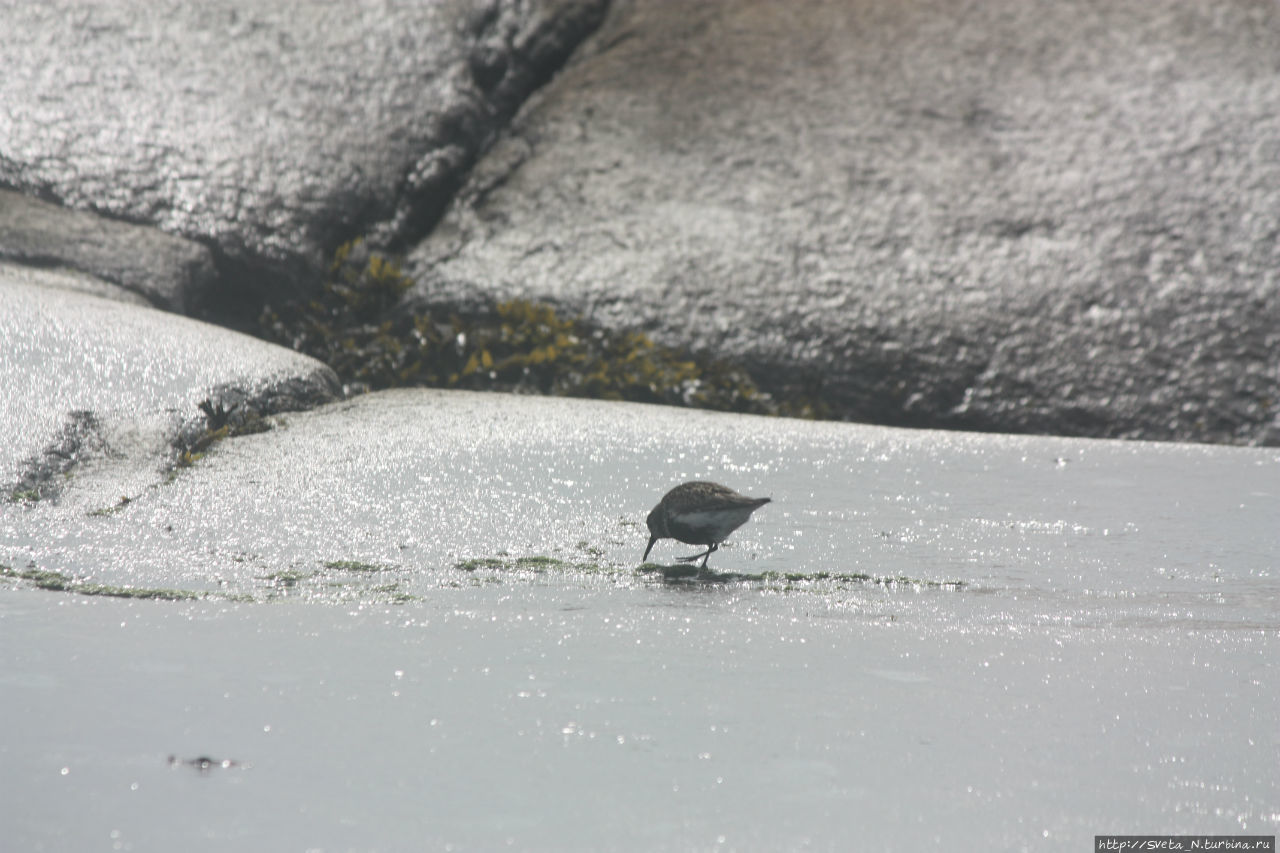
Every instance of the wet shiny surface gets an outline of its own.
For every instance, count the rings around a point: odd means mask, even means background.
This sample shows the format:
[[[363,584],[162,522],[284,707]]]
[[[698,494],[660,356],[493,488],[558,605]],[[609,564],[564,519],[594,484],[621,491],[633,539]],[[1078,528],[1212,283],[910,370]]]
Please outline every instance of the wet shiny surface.
[[[1275,832],[1280,788],[1273,764],[1280,724],[1279,455],[1274,451],[931,433],[740,417],[634,405],[420,391],[376,394],[288,418],[272,432],[222,442],[206,459],[106,516],[86,514],[111,494],[93,478],[72,478],[60,504],[4,505],[1,560],[115,584],[212,590],[218,598],[193,603],[132,602],[38,591],[10,579],[0,594],[1,700],[17,711],[23,736],[4,746],[8,784],[0,814],[22,840],[46,839],[52,824],[69,847],[114,840],[152,850],[180,837],[192,849],[273,849],[297,842],[323,849],[399,849],[424,843],[461,849],[847,849],[851,836],[869,847],[906,850],[938,845],[1077,850],[1099,832]],[[915,583],[750,578],[718,583],[667,582],[634,570],[646,540],[642,517],[671,484],[703,476],[773,499],[712,558],[720,571],[900,575]],[[201,771],[168,756],[235,760]],[[460,561],[505,556],[504,565],[459,567]],[[685,552],[664,542],[663,563]]]
[[[47,188],[74,207],[86,206],[159,225],[166,230],[216,239],[232,252],[248,251],[276,258],[301,249],[315,251],[316,212],[325,206],[387,199],[398,170],[413,162],[412,141],[425,135],[427,105],[443,106],[444,69],[459,60],[460,44],[442,36],[455,23],[464,3],[421,4],[413,14],[381,15],[333,4],[253,4],[221,0],[209,5],[65,2],[14,6],[0,46],[10,71],[0,89],[7,105],[4,154],[22,167],[20,177]],[[367,80],[359,68],[378,68]]]
[[[524,97],[533,81],[503,77],[517,63],[531,77],[586,28],[599,7],[591,3],[494,4],[457,0],[402,4],[221,0],[205,3],[59,0],[54,2],[7,4],[0,34],[0,103],[0,183],[214,244],[255,271],[296,274],[299,262],[317,268],[339,243],[389,220],[394,230],[423,203],[412,194],[435,189],[433,182],[462,168],[500,112]]]
[[[130,479],[114,489],[136,487],[136,473],[151,481],[180,423],[200,417],[196,405],[221,386],[233,386],[249,396],[263,393],[276,384],[291,381],[322,387],[336,382],[328,368],[312,359],[234,332],[145,307],[92,296],[68,288],[93,280],[74,276],[64,287],[55,271],[41,273],[0,265],[0,384],[0,418],[5,438],[0,444],[0,482],[7,486],[23,475],[31,460],[56,440],[74,411],[92,412],[110,449],[104,455],[117,461],[114,471]]]
[[[851,834],[876,849],[911,850],[941,846],[1079,850],[1099,831],[1274,832],[1277,645],[1273,631],[1051,627],[1031,631],[966,627],[941,617],[928,624],[783,597],[662,589],[587,590],[572,586],[455,589],[409,607],[355,610],[301,605],[146,605],[21,593],[0,597],[6,663],[0,693],[22,736],[6,741],[2,814],[11,842],[46,840],[52,849],[82,849],[120,842],[127,849],[310,849],[630,850],[844,850]],[[239,766],[202,772],[168,761],[168,754],[233,758]],[[967,602],[950,596],[940,609],[960,616]]]
[[[611,329],[642,329],[664,343],[704,349],[751,366],[757,379],[784,385],[820,378],[823,401],[856,420],[1045,433],[1279,444],[1280,311],[1274,238],[1280,219],[1269,188],[1280,183],[1280,158],[1266,155],[1280,135],[1280,86],[1270,72],[1280,48],[1280,5],[1267,2],[1154,4],[1140,0],[1030,6],[1021,0],[878,2],[739,0],[729,3],[616,3],[606,27],[479,163],[446,219],[410,255],[416,299],[446,308],[517,298],[545,300]]]

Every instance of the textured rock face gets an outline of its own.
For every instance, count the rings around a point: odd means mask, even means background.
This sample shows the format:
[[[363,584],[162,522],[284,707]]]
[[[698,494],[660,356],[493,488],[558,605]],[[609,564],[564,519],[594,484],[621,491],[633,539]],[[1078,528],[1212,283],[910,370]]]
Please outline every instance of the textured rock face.
[[[124,288],[158,306],[239,326],[255,319],[262,302],[311,283],[338,244],[362,234],[381,249],[408,249],[417,285],[406,304],[459,309],[515,296],[554,302],[604,327],[637,329],[744,363],[769,387],[804,386],[845,417],[895,424],[1241,443],[1280,443],[1280,137],[1280,6],[1268,1],[1079,4],[998,0],[983,4],[737,0],[711,4],[590,0],[454,0],[387,7],[369,2],[206,3],[61,0],[10,5],[0,32],[0,188],[0,249],[0,259],[85,272],[95,293]],[[610,19],[572,66],[507,125],[513,112],[606,15]]]
[[[389,241],[422,234],[488,136],[600,18],[603,0],[458,0],[405,4],[322,2],[258,3],[230,0],[203,3],[59,0],[7,5],[0,36],[0,185],[202,241],[216,250],[224,285],[232,295],[312,271],[339,242],[372,230]]]
[[[52,266],[67,267],[98,277],[161,308],[180,313],[196,313],[217,293],[217,275],[211,252],[199,243],[168,235],[153,228],[120,222],[85,212],[64,208],[10,191],[0,190],[0,257],[34,267]]]
[[[133,468],[109,486],[117,490],[139,479],[153,478],[183,432],[206,423],[198,407],[203,400],[260,414],[311,407],[340,395],[333,371],[311,358],[217,327],[156,310],[85,294],[91,287],[83,278],[56,271],[36,272],[0,264],[0,364],[0,424],[5,438],[0,444],[0,488],[6,501],[11,494],[55,494],[63,484],[60,475],[92,458],[111,457],[129,461]]]
[[[741,358],[778,384],[816,376],[844,415],[888,423],[1240,443],[1280,441],[1280,210],[1273,202],[1280,177],[1280,8],[1272,2],[1059,4],[1003,0],[984,4],[743,0],[713,4],[618,4],[590,47],[519,116],[511,133],[481,163],[443,222],[412,254],[416,303],[455,305],[516,296],[556,301],[607,326],[641,326],[666,342],[683,342]]]

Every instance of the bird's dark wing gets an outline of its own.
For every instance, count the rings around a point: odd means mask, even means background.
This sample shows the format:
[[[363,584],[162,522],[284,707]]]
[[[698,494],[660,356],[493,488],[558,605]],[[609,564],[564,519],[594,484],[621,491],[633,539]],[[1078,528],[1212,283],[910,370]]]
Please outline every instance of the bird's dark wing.
[[[721,510],[751,508],[753,509],[771,501],[771,498],[751,498],[731,491],[724,493],[709,495],[699,502],[698,508],[702,510]]]

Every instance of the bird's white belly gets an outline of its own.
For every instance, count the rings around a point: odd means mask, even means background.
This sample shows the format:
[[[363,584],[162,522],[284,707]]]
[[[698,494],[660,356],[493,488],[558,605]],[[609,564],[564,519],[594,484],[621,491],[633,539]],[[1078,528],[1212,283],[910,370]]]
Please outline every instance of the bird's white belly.
[[[673,519],[681,525],[700,530],[708,531],[713,539],[718,541],[728,536],[731,532],[745,523],[750,517],[754,508],[746,507],[739,509],[720,509],[680,513]]]

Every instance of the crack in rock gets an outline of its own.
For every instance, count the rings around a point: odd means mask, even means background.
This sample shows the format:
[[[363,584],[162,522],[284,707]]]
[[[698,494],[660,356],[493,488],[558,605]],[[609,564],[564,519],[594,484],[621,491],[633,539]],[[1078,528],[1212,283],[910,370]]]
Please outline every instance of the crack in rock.
[[[51,443],[38,454],[26,460],[22,466],[26,472],[6,491],[11,500],[56,498],[61,491],[63,483],[61,476],[68,473],[90,455],[109,455],[113,453],[104,436],[102,423],[96,413],[85,410],[75,410],[68,413],[65,423]]]

